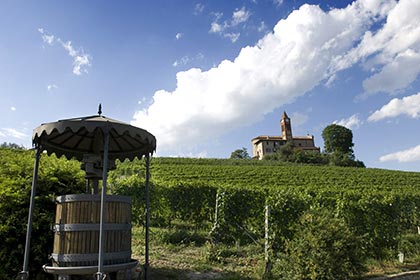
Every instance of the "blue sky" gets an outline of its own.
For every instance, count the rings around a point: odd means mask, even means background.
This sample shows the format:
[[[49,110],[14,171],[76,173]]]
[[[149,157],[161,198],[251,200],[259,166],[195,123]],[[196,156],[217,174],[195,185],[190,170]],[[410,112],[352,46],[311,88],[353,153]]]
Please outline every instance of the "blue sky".
[[[280,135],[279,121],[283,110],[291,117],[294,136],[314,134],[316,146],[323,147],[322,130],[332,122],[343,125],[353,130],[356,157],[369,167],[416,171],[420,170],[420,137],[419,124],[420,102],[420,2],[416,0],[316,1],[270,0],[212,1],[35,1],[6,0],[0,3],[0,142],[13,142],[30,147],[32,130],[42,123],[68,118],[95,114],[99,103],[103,103],[103,115],[147,129],[157,137],[157,156],[179,156],[227,158],[234,149],[245,147],[251,152],[251,139],[259,135]]]

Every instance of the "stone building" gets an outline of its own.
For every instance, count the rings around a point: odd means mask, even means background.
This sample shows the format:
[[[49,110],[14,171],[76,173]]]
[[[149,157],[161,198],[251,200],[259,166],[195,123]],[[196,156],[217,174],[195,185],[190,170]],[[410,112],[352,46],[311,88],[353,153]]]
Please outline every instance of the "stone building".
[[[320,148],[315,146],[314,139],[314,135],[300,136],[293,136],[292,133],[291,121],[286,112],[284,112],[280,121],[280,123],[282,134],[281,136],[269,136],[263,135],[256,137],[252,139],[253,153],[253,158],[261,159],[268,154],[277,152],[280,146],[284,145],[289,142],[293,143],[295,147],[307,151],[311,151],[320,152]]]

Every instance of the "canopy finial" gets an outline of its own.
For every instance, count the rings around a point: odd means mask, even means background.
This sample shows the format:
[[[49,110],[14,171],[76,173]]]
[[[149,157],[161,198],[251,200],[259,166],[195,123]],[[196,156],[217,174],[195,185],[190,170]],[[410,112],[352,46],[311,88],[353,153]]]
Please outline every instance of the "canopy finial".
[[[99,104],[98,111],[98,115],[101,116],[102,112],[102,107],[100,102]]]

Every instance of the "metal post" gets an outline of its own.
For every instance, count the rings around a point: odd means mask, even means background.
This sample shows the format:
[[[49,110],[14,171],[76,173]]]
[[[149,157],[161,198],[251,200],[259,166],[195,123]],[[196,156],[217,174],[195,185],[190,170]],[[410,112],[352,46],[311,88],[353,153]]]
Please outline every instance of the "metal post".
[[[150,279],[149,258],[149,223],[150,217],[149,213],[150,201],[149,192],[150,186],[150,156],[148,153],[145,158],[146,162],[146,192],[145,196],[146,200],[146,220],[145,225],[146,229],[145,238],[145,262],[144,266],[145,276],[145,280],[146,280]]]
[[[31,237],[32,229],[32,225],[33,213],[35,201],[36,188],[38,176],[39,163],[41,151],[41,147],[38,146],[36,150],[35,160],[34,167],[32,184],[31,193],[30,205],[29,209],[27,229],[25,248],[24,257],[23,269],[20,273],[20,276],[22,280],[24,280],[28,279],[29,275],[28,266],[30,246]]]
[[[101,200],[100,223],[99,246],[98,268],[98,272],[96,274],[96,279],[101,280],[105,279],[106,275],[103,271],[104,253],[104,235],[105,213],[106,195],[107,175],[108,163],[109,141],[109,131],[106,131],[105,134],[104,144],[103,165],[102,185]]]

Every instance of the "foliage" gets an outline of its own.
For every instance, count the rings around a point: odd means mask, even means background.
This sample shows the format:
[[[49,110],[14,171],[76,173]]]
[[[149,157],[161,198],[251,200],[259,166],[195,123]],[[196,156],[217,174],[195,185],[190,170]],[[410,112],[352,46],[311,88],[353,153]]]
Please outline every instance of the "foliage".
[[[273,272],[277,279],[294,279],[298,280],[303,279],[313,280],[320,279],[330,280],[343,279],[349,279],[349,277],[359,275],[363,270],[363,250],[362,252],[359,238],[353,234],[343,221],[335,217],[329,212],[325,210],[311,210],[303,214],[299,222],[299,228],[293,238],[286,240],[284,252],[280,253]]]
[[[406,258],[418,256],[419,258],[420,246],[420,234],[416,233],[417,234],[410,233],[412,234],[406,234],[402,236],[399,242],[398,251],[404,253],[404,254]]]
[[[344,154],[340,152],[328,153],[320,153],[316,151],[306,151],[299,148],[294,147],[293,142],[289,142],[279,148],[277,152],[265,155],[263,159],[266,160],[280,161],[285,162],[301,164],[326,165],[340,166],[345,167],[366,167],[362,161],[355,160],[353,154]]]
[[[231,159],[249,159],[250,157],[246,147],[242,147],[242,149],[238,149],[232,152],[230,158]]]
[[[0,275],[12,280],[22,268],[30,197],[34,159],[34,152],[17,149],[0,148],[0,239],[2,243],[0,250]],[[29,266],[30,274],[40,277],[41,266],[48,262],[48,254],[52,253],[53,234],[50,229],[53,222],[55,210],[54,196],[85,190],[80,167],[77,162],[58,159],[54,156],[42,156],[40,162],[39,177],[35,202],[33,225]]]
[[[12,149],[25,150],[25,147],[22,145],[21,145],[14,143],[3,142],[0,146],[1,149]]]
[[[307,151],[294,147],[293,142],[289,142],[284,145],[280,146],[280,147],[276,153],[271,153],[264,156],[263,160],[275,160],[285,162],[303,164],[308,164],[325,165],[329,164],[330,160],[329,155],[321,153],[314,151]]]
[[[336,124],[332,124],[326,127],[325,127],[322,133],[322,136],[324,140],[324,148],[327,153],[333,153],[337,152],[341,154],[353,154],[353,135],[351,130],[343,126],[341,126]]]
[[[299,165],[267,160],[263,161],[214,159],[152,158],[150,183],[151,223],[157,226],[170,226],[179,221],[191,224],[197,229],[210,231],[212,225],[211,238],[219,243],[259,243],[264,235],[264,205],[271,205],[271,240],[275,253],[284,253],[292,241],[301,235],[300,231],[307,212],[313,209],[323,209],[334,214],[339,228],[344,224],[351,233],[362,239],[363,255],[385,259],[388,251],[404,245],[401,241],[401,236],[419,225],[420,187],[420,173],[347,167]],[[5,265],[0,268],[0,273],[13,277],[21,265],[34,157],[32,151],[0,149],[0,235],[5,245],[0,248],[0,259]],[[84,189],[83,173],[76,162],[43,155],[41,162],[34,231],[31,258],[40,258],[31,262],[31,271],[40,270],[40,265],[47,262],[46,258],[52,245],[52,235],[46,234],[54,216],[53,196],[69,193],[80,192]],[[133,201],[132,215],[133,223],[142,224],[144,220],[145,200],[145,166],[143,160],[117,162],[117,169],[109,173],[108,182],[113,193],[131,196]],[[187,242],[196,238],[190,233],[170,231],[166,237],[169,243]],[[216,193],[219,197],[218,218],[215,223]],[[328,229],[328,225],[320,221],[317,225]]]
[[[217,194],[218,214],[210,234],[212,241],[216,243],[220,242],[229,243],[249,243],[254,240],[255,242],[255,236],[259,236],[262,234],[260,225],[263,224],[264,215],[261,210],[264,206],[264,194],[262,191],[243,188],[236,188],[232,187],[228,189],[220,189]]]

